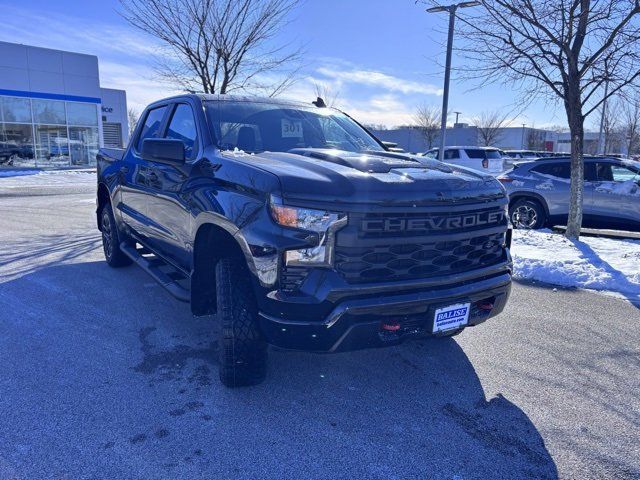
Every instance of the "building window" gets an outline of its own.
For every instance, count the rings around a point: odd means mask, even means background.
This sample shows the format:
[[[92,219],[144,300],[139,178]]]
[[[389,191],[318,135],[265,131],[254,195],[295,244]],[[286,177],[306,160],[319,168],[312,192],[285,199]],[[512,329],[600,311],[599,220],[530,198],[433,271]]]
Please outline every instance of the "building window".
[[[69,125],[92,126],[97,126],[98,124],[97,109],[95,104],[80,103],[72,102],[67,102],[67,122]]]
[[[0,123],[0,167],[7,166],[19,166],[21,161],[28,161],[32,162],[34,157],[33,140],[33,132],[31,124],[22,124]]]
[[[91,103],[61,101],[0,96],[0,167],[13,166],[33,166],[37,167],[50,166],[95,165],[97,152],[100,144],[98,126],[98,105]]]
[[[36,162],[41,166],[61,166],[70,165],[69,158],[69,147],[67,130],[66,126],[46,125],[35,125],[36,139]]]
[[[38,124],[66,125],[65,102],[54,100],[48,100],[32,99],[32,105],[34,117],[34,122]]]
[[[8,123],[14,122],[15,123],[32,123],[32,117],[30,99],[11,97],[0,97],[0,106],[1,114],[0,121]]]
[[[83,127],[69,126],[70,161],[72,165],[89,165],[94,164],[98,150],[98,131],[97,127]]]

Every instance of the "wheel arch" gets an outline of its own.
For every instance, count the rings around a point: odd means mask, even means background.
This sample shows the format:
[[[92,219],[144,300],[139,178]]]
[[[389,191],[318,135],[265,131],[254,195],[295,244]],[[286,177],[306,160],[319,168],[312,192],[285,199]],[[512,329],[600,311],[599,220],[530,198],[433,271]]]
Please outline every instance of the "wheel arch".
[[[534,192],[524,191],[516,192],[509,195],[509,210],[518,200],[525,199],[531,199],[536,201],[541,204],[544,210],[546,217],[549,218],[550,216],[549,208],[547,203],[543,196],[539,194]]]
[[[239,258],[246,262],[246,257],[236,237],[226,229],[216,223],[207,222],[200,224],[195,235],[193,246],[193,255],[191,281],[191,310],[194,315],[199,316],[216,313],[217,305],[215,266],[220,258]]]
[[[96,216],[97,226],[100,231],[101,229],[101,222],[100,218],[103,207],[107,204],[111,202],[111,198],[108,187],[102,182],[98,184],[97,195],[97,203]]]

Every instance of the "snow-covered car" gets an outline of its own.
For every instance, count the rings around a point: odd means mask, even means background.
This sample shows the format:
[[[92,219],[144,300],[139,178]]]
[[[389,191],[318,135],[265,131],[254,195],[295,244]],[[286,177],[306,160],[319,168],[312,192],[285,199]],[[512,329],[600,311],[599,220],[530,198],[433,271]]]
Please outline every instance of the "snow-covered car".
[[[566,224],[569,208],[570,186],[570,158],[564,157],[517,163],[512,170],[498,177],[505,187],[509,195],[509,216],[514,227],[536,229],[551,225]],[[604,157],[585,158],[585,176],[583,210],[583,226],[597,228],[610,228],[626,230],[640,231],[640,166],[634,162]]]
[[[455,165],[473,169],[485,173],[497,175],[505,171],[505,167],[503,157],[498,149],[489,147],[461,146],[452,146],[444,148],[444,162]],[[435,148],[426,152],[424,156],[435,159],[439,159],[439,149]]]

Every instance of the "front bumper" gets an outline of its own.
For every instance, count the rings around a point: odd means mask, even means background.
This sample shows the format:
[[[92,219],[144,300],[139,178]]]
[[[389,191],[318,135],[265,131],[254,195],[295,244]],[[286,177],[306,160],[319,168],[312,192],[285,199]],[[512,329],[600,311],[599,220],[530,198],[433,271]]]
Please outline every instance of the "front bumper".
[[[472,304],[468,326],[475,326],[500,313],[506,304],[511,288],[511,270],[504,270],[491,276],[460,283],[404,293],[379,293],[375,295],[341,300],[325,318],[318,321],[304,320],[286,317],[276,317],[263,312],[260,315],[261,328],[269,343],[283,348],[323,352],[335,352],[393,345],[407,339],[431,334],[434,312],[439,307],[459,303],[468,302]],[[393,331],[386,330],[383,325],[391,323],[400,327]]]

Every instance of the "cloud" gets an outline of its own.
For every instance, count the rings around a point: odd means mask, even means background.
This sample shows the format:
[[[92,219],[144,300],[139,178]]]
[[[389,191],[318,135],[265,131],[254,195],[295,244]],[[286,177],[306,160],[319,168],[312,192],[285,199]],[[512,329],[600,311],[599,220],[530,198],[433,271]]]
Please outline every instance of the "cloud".
[[[127,94],[127,106],[141,112],[149,103],[165,97],[181,93],[181,91],[173,88],[155,78],[155,73],[152,68],[141,65],[132,66],[128,65],[124,65],[116,62],[100,62],[100,67],[101,85],[105,87],[125,90]]]
[[[394,76],[389,75],[378,71],[358,69],[342,70],[336,68],[323,66],[317,69],[318,73],[335,81],[378,87],[388,91],[399,92],[409,94],[442,95],[442,89],[430,84],[409,80]]]
[[[157,53],[158,47],[153,41],[126,26],[110,24],[97,24],[80,18],[59,13],[50,13],[44,14],[8,5],[2,3],[0,7],[3,13],[3,24],[0,33],[0,39],[6,41],[89,54],[101,57],[112,57],[116,56],[139,57]],[[33,29],[34,25],[46,25],[46,32],[38,28]]]

